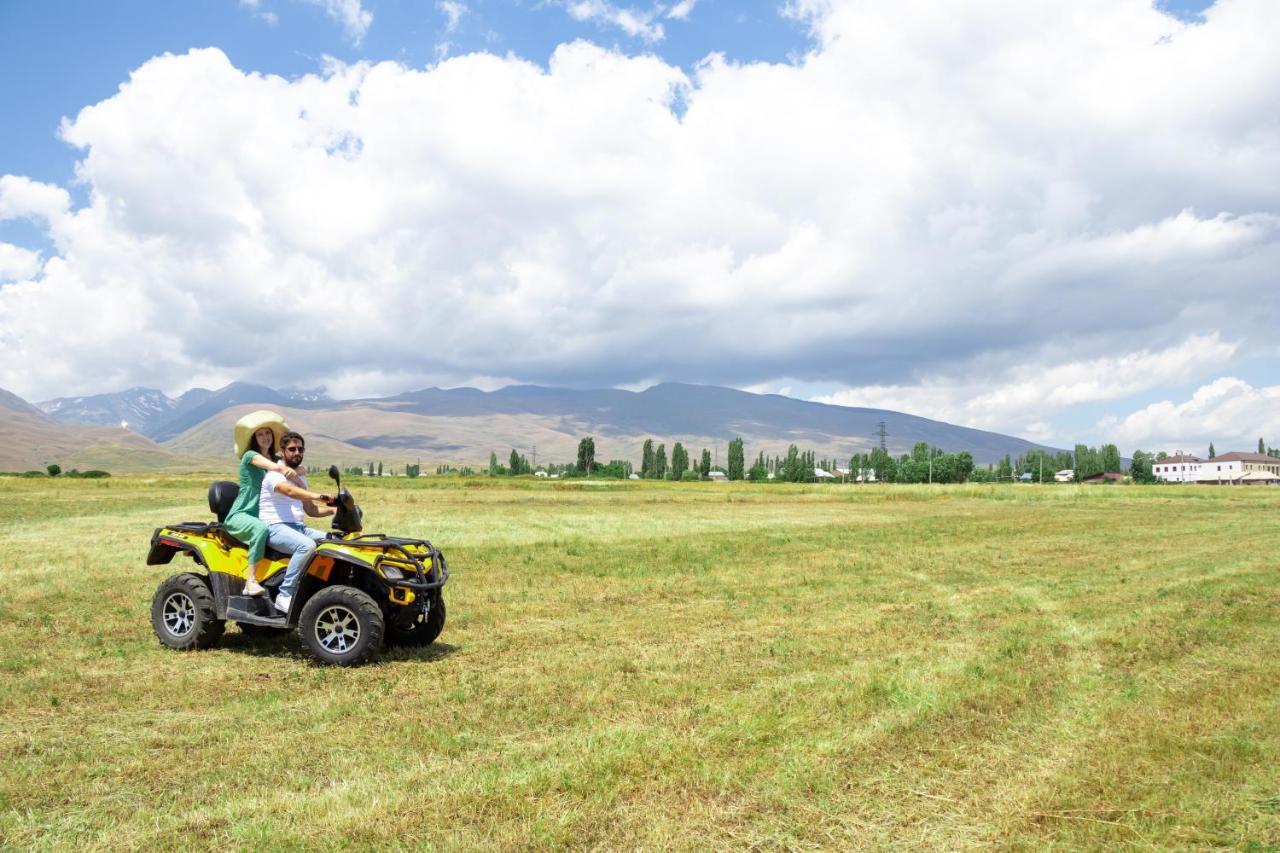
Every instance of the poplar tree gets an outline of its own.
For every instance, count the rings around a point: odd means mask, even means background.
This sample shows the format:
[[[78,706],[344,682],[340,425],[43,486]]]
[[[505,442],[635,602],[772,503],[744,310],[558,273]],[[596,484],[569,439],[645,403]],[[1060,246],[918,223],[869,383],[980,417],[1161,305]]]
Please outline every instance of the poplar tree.
[[[677,481],[682,480],[688,467],[688,455],[686,450],[681,442],[676,442],[673,447],[671,461],[671,479]]]
[[[667,457],[665,444],[660,444],[657,449],[655,456],[654,467],[654,479],[665,479],[667,471]]]
[[[711,454],[709,449],[704,448],[701,453],[700,470],[700,475],[703,480],[709,477],[711,469]]]
[[[743,480],[745,475],[745,462],[743,441],[740,437],[736,437],[729,443],[728,452],[728,467],[727,474],[729,480]]]
[[[648,479],[653,477],[654,458],[653,439],[646,439],[643,445],[641,467],[640,474],[641,478]]]

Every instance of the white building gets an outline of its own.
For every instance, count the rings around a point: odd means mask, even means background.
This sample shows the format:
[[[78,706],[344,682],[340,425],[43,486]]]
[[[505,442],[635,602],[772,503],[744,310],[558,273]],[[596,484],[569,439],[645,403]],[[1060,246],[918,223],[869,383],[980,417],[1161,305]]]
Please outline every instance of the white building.
[[[1166,482],[1197,482],[1199,473],[1199,466],[1204,460],[1194,456],[1182,454],[1177,454],[1162,460],[1158,460],[1153,463],[1152,470],[1156,479]]]
[[[1061,483],[1072,482],[1074,479],[1074,469],[1064,469],[1055,473],[1054,477],[1055,481]]]
[[[1251,474],[1263,474],[1280,475],[1280,459],[1257,453],[1230,452],[1200,462],[1197,482],[1204,484],[1237,484],[1243,482],[1245,477]],[[1249,481],[1258,481],[1259,477],[1252,477]]]
[[[1249,477],[1250,474],[1271,475],[1280,476],[1280,459],[1262,454],[1245,452],[1230,452],[1208,459],[1180,454],[1153,463],[1152,469],[1155,477],[1164,482],[1212,484],[1232,484],[1268,482],[1267,478],[1258,476]]]

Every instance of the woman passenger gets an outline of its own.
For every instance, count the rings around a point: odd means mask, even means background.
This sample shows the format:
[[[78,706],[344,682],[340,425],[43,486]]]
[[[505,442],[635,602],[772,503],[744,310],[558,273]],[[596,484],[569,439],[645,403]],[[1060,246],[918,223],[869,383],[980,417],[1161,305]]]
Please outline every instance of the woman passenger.
[[[265,574],[268,562],[264,557],[268,536],[268,527],[258,518],[259,498],[263,479],[267,471],[275,471],[294,481],[300,480],[296,471],[276,460],[279,439],[289,429],[279,414],[265,410],[249,413],[239,420],[235,427],[235,449],[239,459],[238,494],[223,524],[228,533],[246,545],[248,549],[248,577],[242,592],[248,596],[264,595],[265,591],[258,579]]]

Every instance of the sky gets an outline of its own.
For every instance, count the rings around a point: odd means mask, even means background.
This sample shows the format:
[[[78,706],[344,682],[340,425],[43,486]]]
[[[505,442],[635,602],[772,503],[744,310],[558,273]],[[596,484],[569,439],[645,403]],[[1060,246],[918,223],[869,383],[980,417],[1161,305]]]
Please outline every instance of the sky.
[[[1062,446],[1116,442],[1123,450],[1255,449],[1259,437],[1280,446],[1280,50],[1280,5],[1271,0],[977,0],[962,4],[852,0],[656,0],[194,0],[183,2],[0,3],[0,383],[29,401],[146,386],[172,393],[241,379],[281,387],[325,386],[334,397],[372,396],[431,386],[535,384],[639,389],[662,380],[717,384],[834,403],[895,409]]]

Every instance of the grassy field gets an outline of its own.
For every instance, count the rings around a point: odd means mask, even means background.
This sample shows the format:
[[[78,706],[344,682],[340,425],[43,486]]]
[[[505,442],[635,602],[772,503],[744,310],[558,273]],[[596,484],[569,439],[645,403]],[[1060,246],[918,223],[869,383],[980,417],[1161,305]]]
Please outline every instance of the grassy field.
[[[295,638],[253,642],[231,628],[217,650],[180,654],[160,647],[147,622],[154,585],[181,566],[143,565],[152,527],[206,516],[203,478],[115,478],[105,481],[0,481],[0,844],[13,848],[548,848],[1106,847],[1276,849],[1280,829],[1280,490],[1199,487],[825,487],[428,481],[351,482],[370,529],[429,537],[450,556],[449,622],[435,647],[388,653],[380,665],[345,671],[304,661]]]

